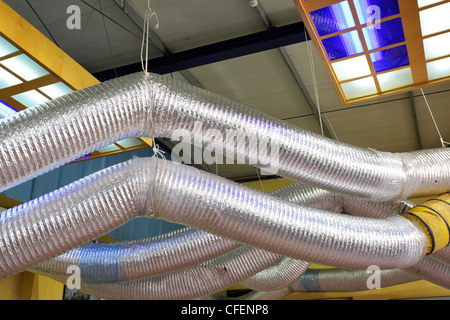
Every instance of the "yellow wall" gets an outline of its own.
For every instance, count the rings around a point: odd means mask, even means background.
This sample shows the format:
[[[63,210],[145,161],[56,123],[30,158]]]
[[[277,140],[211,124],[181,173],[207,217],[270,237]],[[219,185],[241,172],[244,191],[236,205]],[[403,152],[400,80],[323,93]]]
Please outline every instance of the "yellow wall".
[[[8,278],[0,280],[0,300],[62,300],[64,287],[63,285],[47,277],[36,275],[30,272],[24,272]]]

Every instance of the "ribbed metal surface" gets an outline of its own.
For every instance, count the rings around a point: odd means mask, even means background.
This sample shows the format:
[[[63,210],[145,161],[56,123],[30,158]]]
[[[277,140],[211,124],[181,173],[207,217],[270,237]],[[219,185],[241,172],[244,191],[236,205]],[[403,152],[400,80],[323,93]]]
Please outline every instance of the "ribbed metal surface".
[[[373,275],[365,270],[328,269],[313,269],[307,271],[300,279],[290,286],[290,289],[295,292],[341,292],[364,291],[369,290],[368,285],[369,276]],[[422,279],[418,276],[396,268],[392,270],[379,270],[380,282],[380,288],[384,288],[400,284],[416,281]]]
[[[19,206],[0,213],[0,277],[5,277],[24,270],[38,263],[74,248],[92,241],[118,227],[143,211],[140,185],[142,180],[142,172],[137,161],[132,161],[114,166],[89,176],[60,189]]]
[[[199,133],[196,124],[202,123],[203,143],[214,141],[215,128],[224,134],[228,129],[255,141],[269,143],[276,156],[278,172],[282,176],[329,190],[380,201],[448,191],[450,186],[450,172],[444,165],[450,158],[450,149],[427,150],[404,154],[394,154],[356,147],[323,137],[282,121],[218,95],[175,80],[153,75],[145,77],[142,72],[96,85],[4,119],[0,123],[0,168],[3,173],[0,178],[0,190],[4,190],[108,144],[130,136],[142,136],[171,137],[175,130],[185,129],[193,136]],[[264,167],[274,159],[268,155],[262,156],[256,148],[239,148],[234,154],[255,163],[256,167]],[[225,141],[229,148],[232,141]],[[432,166],[424,167],[431,160]]]

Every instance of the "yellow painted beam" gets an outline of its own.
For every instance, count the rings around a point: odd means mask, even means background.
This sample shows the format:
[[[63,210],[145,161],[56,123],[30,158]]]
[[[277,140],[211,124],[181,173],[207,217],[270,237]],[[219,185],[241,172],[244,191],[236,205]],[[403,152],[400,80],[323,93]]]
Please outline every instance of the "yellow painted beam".
[[[38,63],[44,67],[74,89],[79,90],[100,82],[80,65],[45,36],[2,1],[0,1],[0,32],[10,41],[14,44],[22,51],[26,53]]]

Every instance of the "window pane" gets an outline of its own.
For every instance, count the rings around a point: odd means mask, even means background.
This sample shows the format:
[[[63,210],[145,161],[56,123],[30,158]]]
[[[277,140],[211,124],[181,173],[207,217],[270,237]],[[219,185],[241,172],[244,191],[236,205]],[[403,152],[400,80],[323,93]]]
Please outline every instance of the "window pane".
[[[361,79],[341,84],[341,86],[347,99],[349,100],[358,98],[372,95],[377,93],[375,82],[372,76],[367,78]]]
[[[337,62],[332,64],[332,66],[339,81],[349,80],[370,75],[371,71],[369,65],[367,61],[366,56],[362,56],[353,58]]]
[[[37,91],[36,90],[32,90],[27,92],[25,92],[11,97],[13,98],[22,104],[27,107],[33,107],[35,106],[46,102],[49,101],[48,99]]]
[[[411,68],[402,69],[382,74],[377,76],[380,86],[381,90],[384,92],[411,85],[413,84],[413,80],[412,75]]]
[[[1,61],[0,63],[13,72],[27,81],[30,81],[41,77],[50,74],[46,70],[33,60],[24,54],[20,54],[22,55],[17,56]]]
[[[363,28],[364,36],[369,50],[373,50],[405,41],[404,33],[401,18],[396,18],[396,19],[385,21],[380,24],[376,24],[370,27]]]
[[[431,35],[436,33],[450,29],[450,2],[442,5],[421,11],[420,12],[420,19],[422,31],[422,35],[425,36]]]
[[[355,23],[351,12],[350,7],[347,1],[343,1],[334,5],[310,12],[310,16],[315,27],[319,35],[322,36],[355,27]]]
[[[397,0],[354,0],[355,7],[358,15],[359,20],[362,25],[369,23],[373,23],[374,21],[395,15],[400,13],[399,5]]]
[[[347,57],[355,55],[363,52],[364,51],[357,31],[353,31],[344,34],[325,39],[322,41],[330,61]]]
[[[370,54],[374,67],[376,72],[380,72],[396,68],[407,65],[409,65],[409,59],[406,44],[401,46],[397,47],[377,52]]]
[[[423,40],[424,46],[426,59],[429,60],[438,58],[450,55],[450,33],[446,33],[440,35],[431,37]]]
[[[427,68],[429,80],[433,80],[450,76],[450,58],[444,58],[446,59],[442,59],[427,63]]]
[[[5,88],[23,83],[22,81],[13,75],[11,73],[0,67],[0,89],[4,89]]]
[[[18,51],[18,49],[2,37],[0,37],[0,58]]]

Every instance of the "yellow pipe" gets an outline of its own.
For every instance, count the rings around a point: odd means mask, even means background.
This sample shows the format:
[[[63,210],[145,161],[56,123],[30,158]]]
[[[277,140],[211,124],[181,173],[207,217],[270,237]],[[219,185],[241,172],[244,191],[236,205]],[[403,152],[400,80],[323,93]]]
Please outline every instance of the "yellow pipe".
[[[446,193],[430,200],[409,210],[402,215],[406,218],[416,222],[422,228],[428,239],[428,247],[427,254],[430,254],[439,250],[449,245],[450,241],[450,193]]]

